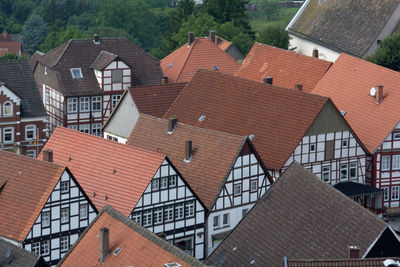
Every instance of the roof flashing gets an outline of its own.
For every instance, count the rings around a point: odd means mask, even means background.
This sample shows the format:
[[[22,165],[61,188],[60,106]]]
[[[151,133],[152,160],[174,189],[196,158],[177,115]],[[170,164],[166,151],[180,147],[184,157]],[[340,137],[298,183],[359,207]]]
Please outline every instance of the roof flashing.
[[[81,68],[70,68],[70,71],[73,79],[79,79],[83,78],[83,74],[82,73]]]

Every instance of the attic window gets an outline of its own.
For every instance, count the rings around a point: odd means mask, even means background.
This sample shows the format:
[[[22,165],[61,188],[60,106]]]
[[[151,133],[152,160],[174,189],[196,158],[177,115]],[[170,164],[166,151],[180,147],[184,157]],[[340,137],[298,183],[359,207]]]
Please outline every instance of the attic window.
[[[344,115],[345,117],[345,114],[348,113],[342,110],[340,112],[343,118]]]
[[[203,114],[199,117],[198,121],[204,121],[204,120],[206,117],[207,116]]]
[[[168,68],[172,67],[173,66],[173,62],[171,62],[170,64],[169,62]]]
[[[254,136],[254,134],[250,134],[249,137],[250,140],[253,140]]]
[[[117,247],[115,251],[113,253],[114,256],[116,256],[121,252],[122,248],[121,247]]]
[[[72,68],[70,69],[73,79],[78,79],[83,78],[83,77],[82,73],[81,68]]]
[[[215,65],[214,67],[213,65],[213,69],[217,71],[219,70],[219,66]]]
[[[180,267],[182,266],[178,263],[168,263],[164,264],[164,267]]]

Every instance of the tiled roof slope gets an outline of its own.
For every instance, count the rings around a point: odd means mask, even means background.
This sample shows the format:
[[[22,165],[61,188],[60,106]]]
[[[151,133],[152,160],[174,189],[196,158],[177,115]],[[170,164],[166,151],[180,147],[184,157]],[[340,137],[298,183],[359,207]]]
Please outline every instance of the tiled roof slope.
[[[59,263],[58,266],[163,266],[167,263],[178,263],[182,266],[206,267],[206,265],[188,254],[159,237],[149,231],[123,215],[108,205],[106,205],[84,232],[78,240],[65,256]],[[109,228],[109,247],[112,254],[118,246],[122,249],[116,256],[110,255],[106,258],[103,264],[99,262],[100,241],[98,236],[102,227]]]
[[[105,51],[101,51],[100,53],[94,62],[90,67],[96,70],[102,70],[118,57],[118,56],[112,53]]]
[[[335,189],[302,167],[295,161],[273,185],[231,233],[208,258],[206,262],[211,265],[218,262],[222,266],[248,266],[253,259],[258,266],[282,266],[283,257],[313,259],[338,259],[348,258],[348,246],[360,246],[360,256],[365,253],[370,246],[388,226],[375,215]]]
[[[44,55],[42,52],[36,51],[30,58],[29,56],[28,63],[30,67],[32,72],[34,71],[36,64],[39,58]]]
[[[373,153],[399,121],[400,108],[398,101],[400,98],[400,73],[391,70],[357,58],[342,53],[324,77],[316,86],[313,93],[330,97],[340,111],[346,111],[345,118],[369,152]],[[370,89],[380,84],[384,86],[384,99],[380,104],[376,104],[377,99],[369,96]]]
[[[273,78],[273,84],[279,86],[293,89],[296,84],[302,84],[304,91],[309,92],[314,88],[317,83],[324,75],[331,65],[331,62],[315,58],[297,54],[297,53],[256,42],[246,57],[241,66],[235,75],[245,78],[260,82],[262,82],[265,77],[269,76]]]
[[[123,61],[132,68],[132,86],[139,86],[160,84],[163,75],[159,64],[159,60],[150,55],[126,38],[100,38],[100,44],[95,44],[92,39],[87,39],[69,40],[38,59],[40,63],[55,70],[59,80],[60,88],[53,88],[66,95],[80,95],[100,92],[100,88],[95,76],[94,71],[91,67],[103,50],[116,55]],[[69,68],[82,68],[83,79],[73,79]],[[41,80],[37,82],[43,83]],[[51,82],[56,83],[56,81]]]
[[[0,177],[2,188],[0,186],[0,236],[15,240],[22,242],[26,237],[50,195],[65,169],[66,168],[52,163],[42,161],[0,150]]]
[[[382,267],[384,266],[383,262],[388,258],[372,258],[366,259],[338,259],[316,260],[288,260],[288,265],[283,267]],[[400,258],[393,258],[399,262]]]
[[[176,82],[186,82],[190,80],[199,67],[214,70],[214,66],[218,66],[218,71],[229,74],[234,74],[239,69],[240,65],[228,54],[221,49],[209,39],[205,37],[197,37],[189,47],[187,43],[176,50],[163,59],[161,61],[161,67],[165,76],[167,76],[169,80]]]
[[[400,2],[399,0],[373,0],[369,1],[361,0],[329,0],[325,1],[315,0],[310,0],[308,4],[304,10],[288,31],[293,34],[310,40],[338,52],[344,52],[359,57],[363,55],[369,48],[378,36]]]
[[[47,116],[41,97],[32,73],[29,64],[27,60],[0,60],[0,82],[4,82],[5,86],[21,98],[21,99],[26,101],[26,106],[24,103],[21,107],[21,117],[34,117]]]
[[[57,163],[67,165],[81,186],[99,211],[107,204],[111,205],[127,217],[134,207],[166,156],[110,141],[102,138],[86,134],[66,128],[57,127],[46,144],[44,150],[53,150],[53,161]],[[43,156],[41,152],[39,159]]]
[[[271,169],[280,170],[303,137],[323,107],[329,100],[328,98],[269,85],[207,70],[199,69],[192,79],[177,98],[174,103],[164,116],[164,118],[177,117],[180,121],[201,127],[245,136],[254,135],[252,141],[266,167]],[[202,121],[197,120],[203,113],[207,117]]]
[[[28,267],[32,267],[49,266],[45,262],[41,257],[22,248],[16,246],[0,238],[0,266],[5,267],[22,267],[20,266]],[[5,255],[6,251],[11,253],[8,259]]]
[[[130,87],[129,90],[130,94],[134,101],[140,113],[143,113],[157,117],[162,117],[186,85],[188,83],[171,83],[159,85],[150,86],[142,87]]]
[[[236,158],[240,152],[246,141],[247,137],[228,134],[205,129],[178,122],[172,134],[168,134],[168,120],[152,117],[147,115],[141,114],[132,131],[127,143],[131,145],[154,151],[159,151],[165,153],[208,209],[212,208],[213,203]],[[185,156],[185,140],[192,140],[193,151],[193,155],[190,162],[184,162]]]

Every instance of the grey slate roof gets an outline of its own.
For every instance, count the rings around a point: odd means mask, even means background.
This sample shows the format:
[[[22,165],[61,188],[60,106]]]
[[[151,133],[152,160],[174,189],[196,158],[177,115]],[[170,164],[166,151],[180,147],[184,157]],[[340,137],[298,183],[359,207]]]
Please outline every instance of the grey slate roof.
[[[4,82],[5,86],[12,91],[22,99],[21,113],[21,117],[36,117],[47,116],[37,85],[32,74],[28,60],[0,60],[0,82]]]
[[[0,267],[20,267],[22,266],[27,267],[31,267],[48,266],[43,259],[39,256],[35,254],[31,253],[26,250],[16,246],[0,238]],[[6,254],[10,256],[8,258]]]
[[[115,55],[132,68],[132,86],[139,86],[160,84],[163,76],[162,71],[159,65],[159,60],[150,55],[126,38],[100,38],[100,44],[95,44],[92,39],[87,39],[69,40],[38,59],[39,63],[50,68],[49,72],[54,71],[55,73],[47,78],[42,76],[35,75],[36,79],[39,84],[47,83],[66,96],[95,94],[102,92],[94,74],[92,66],[103,50]],[[81,68],[84,79],[73,79],[70,70],[72,68]],[[49,79],[46,83],[44,79]]]
[[[291,34],[299,36],[329,48],[340,53],[344,52],[360,58],[369,48],[373,43],[389,19],[400,2],[399,0],[327,0],[323,1],[317,0],[311,0],[299,17],[288,30]]]
[[[224,266],[250,266],[251,261],[255,259],[255,264],[251,266],[282,266],[283,257],[286,256],[290,259],[343,259],[348,257],[348,246],[360,246],[360,255],[364,255],[368,248],[388,226],[376,216],[302,167],[294,161],[290,166],[231,233],[209,257],[205,262],[211,265]]]

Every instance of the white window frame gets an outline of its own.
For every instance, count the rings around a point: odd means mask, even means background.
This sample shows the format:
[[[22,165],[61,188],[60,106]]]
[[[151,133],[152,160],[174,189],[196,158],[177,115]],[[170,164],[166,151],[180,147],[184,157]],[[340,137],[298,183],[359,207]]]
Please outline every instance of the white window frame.
[[[83,74],[82,73],[81,68],[71,68],[70,71],[73,79],[78,79],[83,78]]]
[[[168,188],[168,177],[161,177],[160,180],[160,187],[161,189],[165,189]]]
[[[394,132],[393,135],[393,140],[400,140],[400,132]]]
[[[148,226],[152,225],[152,210],[148,210],[143,212],[143,226]]]
[[[399,200],[399,190],[400,186],[392,186],[391,189],[391,200]]]
[[[50,212],[43,212],[41,216],[41,224],[42,228],[45,227],[49,227],[50,225],[50,220],[51,222],[50,216]]]
[[[25,140],[35,140],[36,138],[36,125],[30,124],[32,125],[26,125],[25,128]],[[32,132],[32,136],[30,139],[28,136],[28,132]]]
[[[327,165],[329,166],[322,166],[321,177],[324,182],[328,182],[329,184],[331,177],[331,166]],[[326,178],[327,176],[327,180]],[[325,168],[327,169],[324,169]]]
[[[176,185],[177,175],[172,175],[168,177],[168,186],[171,187],[175,187]]]
[[[136,222],[137,224],[141,225],[141,219],[142,215],[141,217],[141,212],[136,212],[132,214],[132,220]]]
[[[381,165],[381,171],[388,171],[390,170],[391,156],[389,155],[382,155],[381,158],[381,163],[380,161]]]
[[[169,205],[164,208],[164,222],[169,222],[173,221],[174,217],[174,207],[173,205]]]
[[[229,226],[230,214],[231,213],[226,213],[222,215],[222,226]]]
[[[87,219],[88,217],[88,204],[81,204],[79,208],[79,219]]]
[[[9,117],[13,116],[13,103],[11,101],[7,101],[3,103],[3,116],[5,117]],[[5,111],[8,109],[8,112]]]
[[[79,111],[82,112],[89,112],[90,110],[90,97],[80,97],[79,100]]]
[[[234,191],[233,189],[234,196],[238,196],[242,194],[242,184],[240,183],[236,184],[234,184],[234,189],[233,187]],[[239,189],[237,192],[237,188]]]
[[[70,211],[68,207],[64,208],[61,208],[60,215],[60,222],[63,223],[69,223]]]
[[[6,143],[10,143],[14,142],[14,127],[5,127],[7,128],[3,128],[3,142]],[[7,134],[11,134],[11,140],[6,140],[6,135],[9,135]]]
[[[35,242],[37,243],[32,243],[31,248],[31,252],[37,255],[40,255],[41,250],[41,246],[40,242]]]
[[[64,236],[60,237],[60,248],[61,252],[63,252],[68,251],[69,247],[69,236]]]
[[[340,163],[339,168],[339,173],[340,181],[344,181],[349,179],[349,169],[348,171],[349,164],[347,163]],[[342,176],[342,171],[345,171],[346,175],[344,176]]]
[[[92,96],[92,110],[93,112],[97,111],[101,111],[102,103],[102,97],[100,96]],[[98,109],[97,107],[98,105]]]
[[[119,94],[117,95],[112,95],[111,109],[113,110],[118,103],[121,97],[121,95]]]
[[[61,181],[60,184],[60,192],[63,193],[68,193],[69,191],[69,181]]]
[[[250,181],[250,192],[257,192],[258,186],[258,179],[254,179]],[[256,185],[255,186],[255,187],[252,186]]]
[[[90,124],[80,124],[79,127],[79,131],[87,134],[90,134]]]
[[[159,190],[160,186],[160,180],[158,179],[153,179],[151,183],[151,187],[152,191],[156,191]]]
[[[39,255],[43,255],[43,256],[51,254],[50,253],[50,240],[44,240],[46,241],[41,241],[41,254]]]
[[[163,223],[163,208],[156,208],[154,209],[153,218],[154,224],[159,224]]]
[[[179,203],[175,205],[175,219],[179,220],[184,218],[184,203]]]
[[[99,136],[101,136],[101,132],[102,124],[100,123],[93,123],[92,126],[92,135]]]
[[[392,170],[400,170],[400,155],[392,155]]]
[[[385,190],[384,191],[384,201],[389,201],[389,187],[382,187],[381,189]]]
[[[316,144],[310,144],[309,148],[310,154],[312,152],[316,152]]]
[[[78,131],[78,125],[68,125],[68,127],[66,128]]]
[[[76,98],[68,98],[67,101],[67,113],[76,113],[78,110],[78,99]]]
[[[215,215],[213,218],[213,228],[216,229],[214,228],[219,228],[220,224],[220,218],[219,220],[220,215]]]
[[[50,105],[50,90],[45,89],[45,103],[46,105]]]
[[[194,206],[194,201],[189,201],[191,202],[187,202],[185,206],[185,217],[188,218],[193,217],[195,213],[194,210],[195,204]]]
[[[349,141],[346,137],[345,139],[342,139],[342,148],[348,148],[348,145]]]
[[[349,165],[349,171],[348,173],[349,179],[357,179],[358,175],[358,163],[356,162],[350,162]],[[355,174],[353,177],[352,173],[352,170],[355,170]]]

